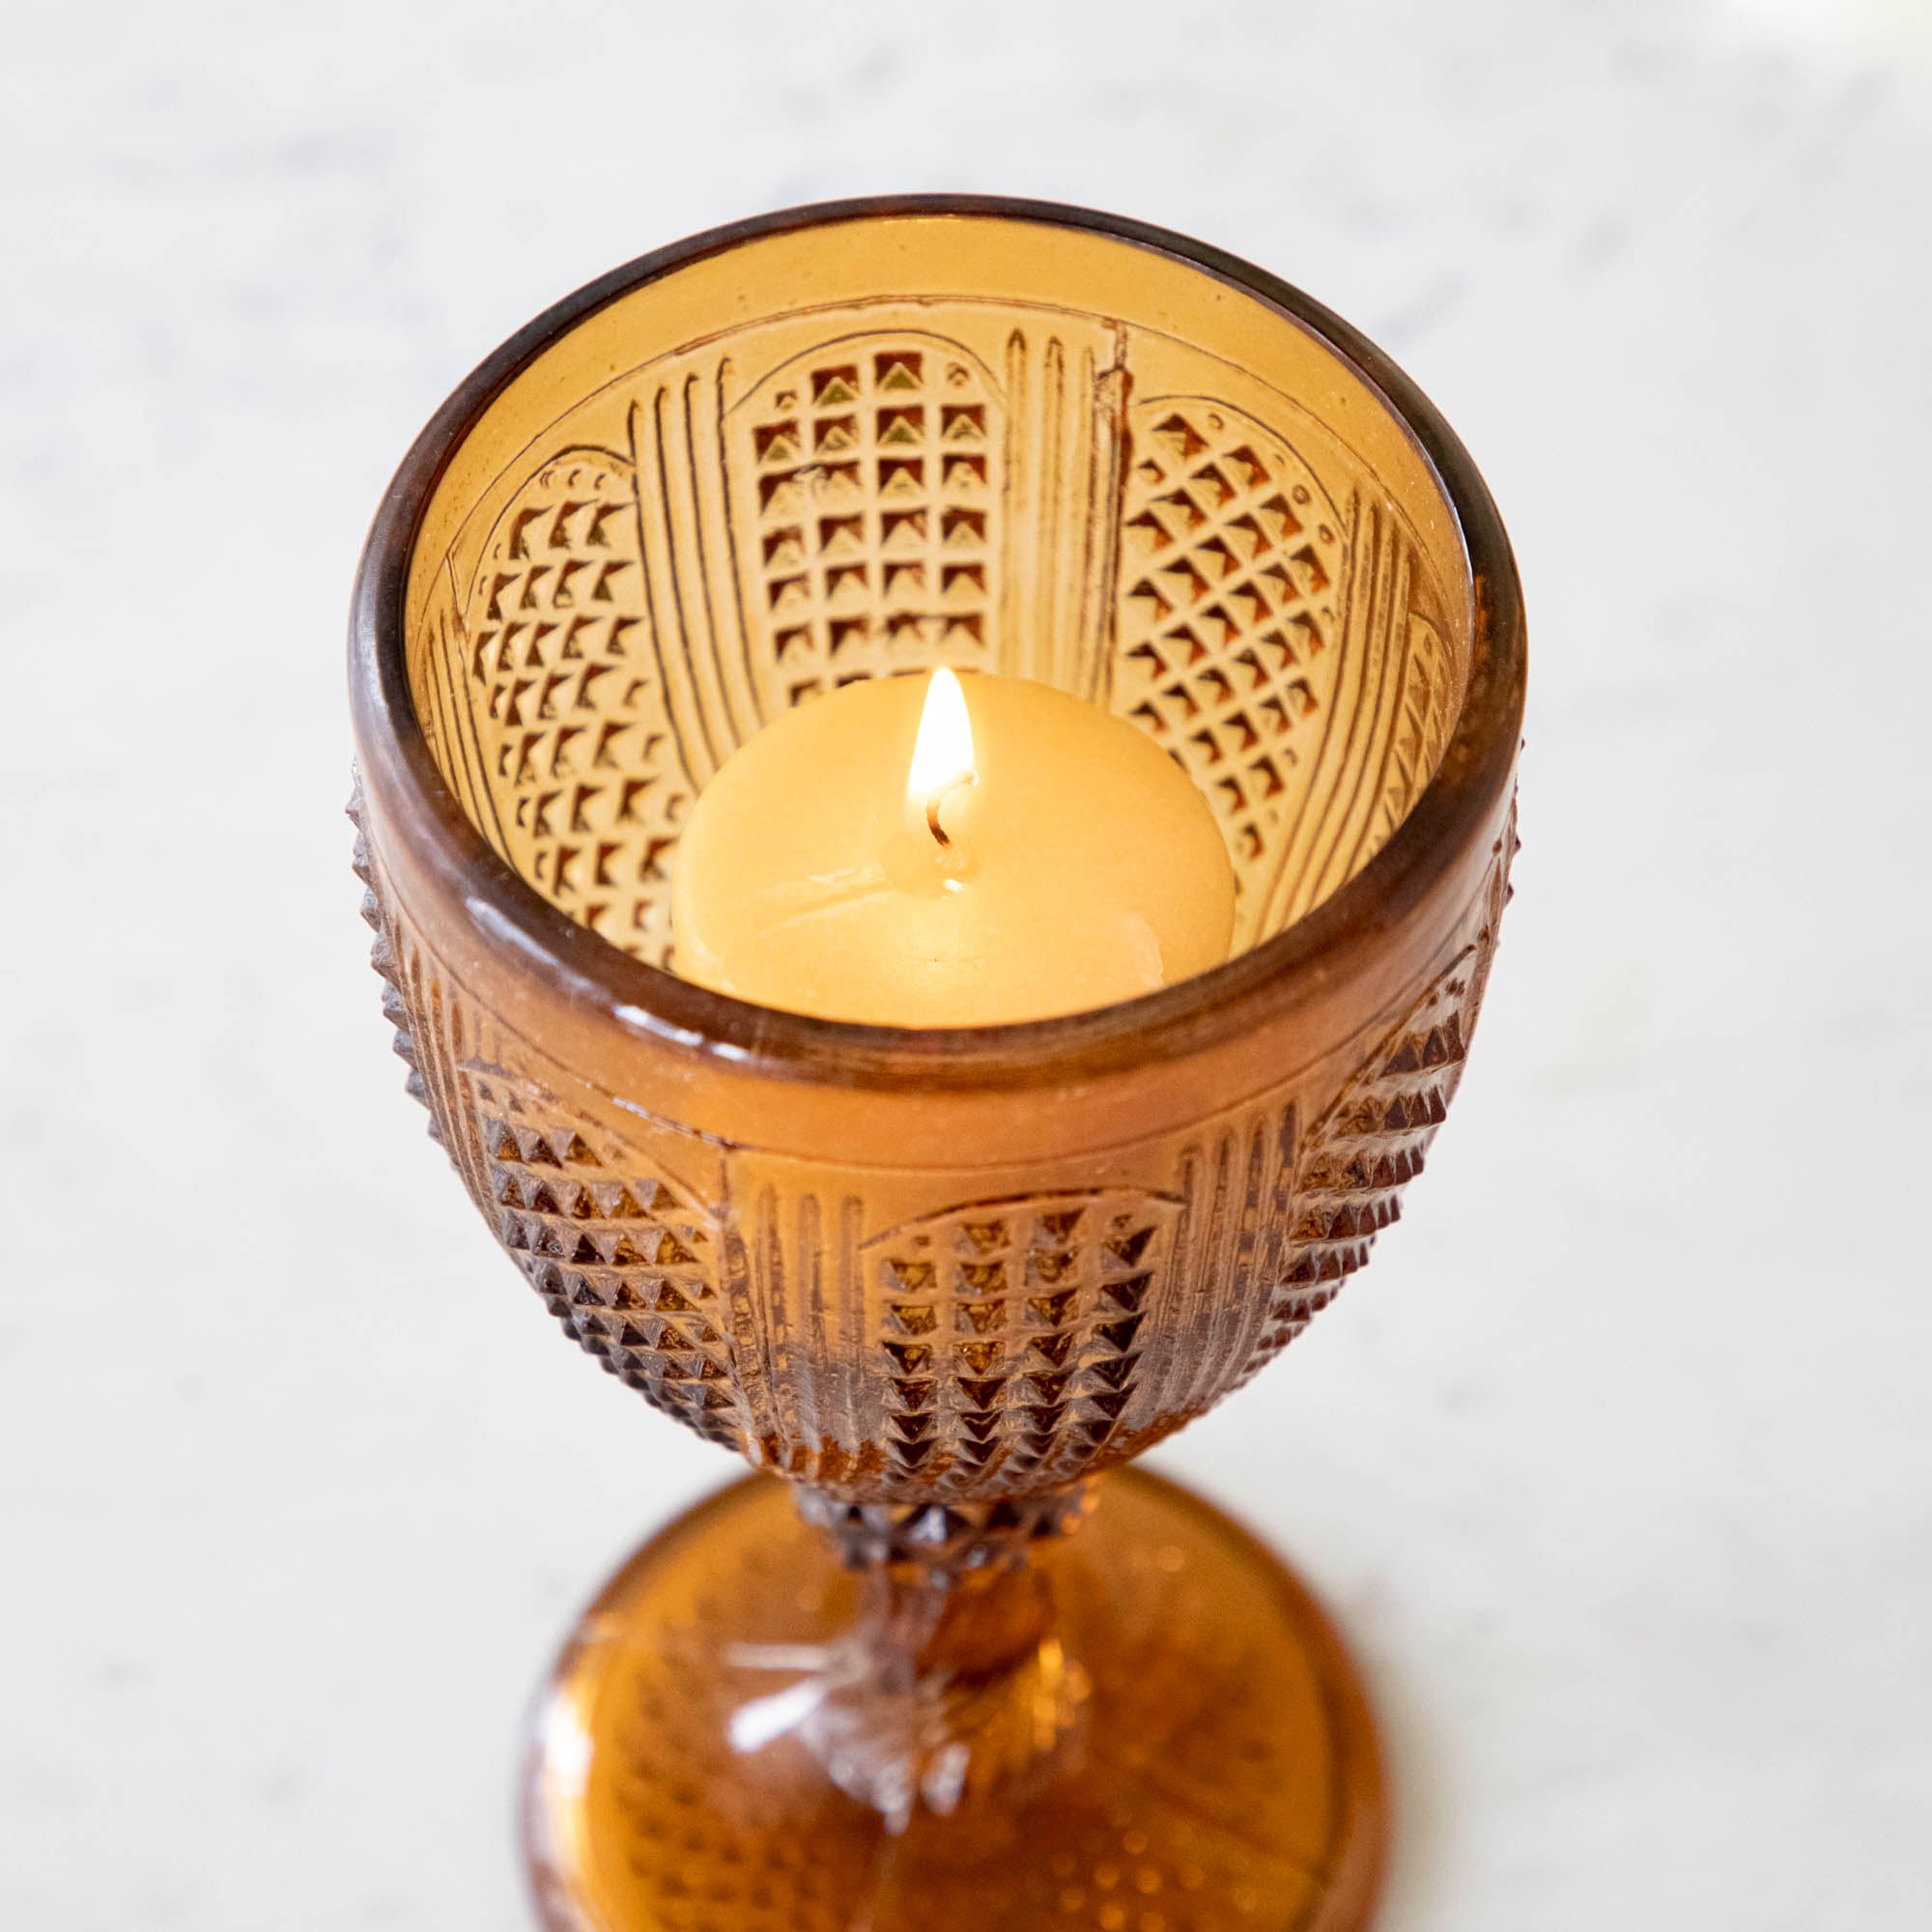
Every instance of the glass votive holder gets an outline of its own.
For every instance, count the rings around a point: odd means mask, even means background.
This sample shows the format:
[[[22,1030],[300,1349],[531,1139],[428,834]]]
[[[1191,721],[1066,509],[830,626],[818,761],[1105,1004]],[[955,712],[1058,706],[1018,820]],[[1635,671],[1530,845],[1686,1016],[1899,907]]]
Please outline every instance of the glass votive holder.
[[[1468,1047],[1506,895],[1526,652],[1520,590],[1504,529],[1469,457],[1412,384],[1352,329],[1289,286],[1214,249],[1124,220],[1037,203],[920,196],[794,211],[696,238],[616,270],[522,329],[462,384],[410,452],[379,510],[355,593],[352,646],[360,870],[409,1082],[479,1211],[564,1331],[649,1403],[763,1470],[650,1543],[584,1616],[542,1707],[526,1795],[533,1871],[551,1927],[1349,1927],[1369,1913],[1384,1826],[1373,1731],[1346,1652],[1293,1578],[1222,1517],[1126,1463],[1264,1367],[1364,1262],[1442,1120]],[[1240,885],[1229,962],[1141,1000],[1021,1026],[908,1032],[750,1007],[677,978],[668,884],[689,806],[735,747],[781,712],[850,680],[947,666],[1052,682],[1136,723],[1183,764],[1216,811]]]

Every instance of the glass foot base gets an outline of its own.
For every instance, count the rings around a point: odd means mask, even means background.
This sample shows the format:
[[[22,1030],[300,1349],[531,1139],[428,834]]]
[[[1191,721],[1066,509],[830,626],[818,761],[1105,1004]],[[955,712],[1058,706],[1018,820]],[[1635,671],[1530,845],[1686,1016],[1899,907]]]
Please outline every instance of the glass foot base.
[[[997,1800],[915,1805],[902,1831],[842,1791],[807,1742],[829,1683],[824,1664],[853,1629],[860,1588],[775,1478],[751,1477],[707,1499],[639,1548],[590,1607],[558,1663],[537,1718],[525,1787],[526,1842],[541,1918],[551,1932],[1350,1932],[1369,1923],[1382,1861],[1387,1813],[1372,1719],[1356,1671],[1327,1620],[1282,1563],[1216,1510],[1163,1479],[1129,1468],[1100,1478],[1096,1505],[1077,1533],[1036,1547],[1035,1564],[1051,1590],[1055,1641],[1076,1688],[1077,1719],[1046,1726],[1047,1748]]]

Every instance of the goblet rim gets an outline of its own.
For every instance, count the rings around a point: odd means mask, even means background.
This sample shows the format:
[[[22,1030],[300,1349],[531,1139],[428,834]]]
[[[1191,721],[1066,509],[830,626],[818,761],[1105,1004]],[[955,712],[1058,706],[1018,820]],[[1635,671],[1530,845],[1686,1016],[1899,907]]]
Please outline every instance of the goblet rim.
[[[1350,972],[1361,952],[1398,931],[1492,828],[1513,780],[1526,686],[1526,632],[1520,577],[1501,517],[1473,459],[1421,388],[1367,336],[1293,284],[1215,245],[1133,218],[1058,202],[984,194],[915,192],[801,204],[709,229],[641,255],[582,285],[511,334],[454,388],[412,444],[383,496],[362,551],[353,594],[349,641],[352,721],[365,790],[434,889],[462,909],[481,944],[543,977],[548,993],[631,1039],[764,1075],[845,1087],[958,1091],[1058,1085],[1122,1066],[1181,1059],[1248,1033]],[[503,861],[470,820],[437,765],[417,716],[407,667],[405,602],[416,533],[449,462],[496,398],[536,356],[594,314],[650,282],[747,242],[815,227],[907,216],[986,218],[1073,229],[1172,257],[1252,297],[1314,335],[1378,395],[1437,483],[1462,539],[1471,602],[1471,659],[1462,703],[1435,773],[1378,852],[1318,906],[1225,963],[1145,996],[1073,1013],[984,1027],[916,1029],[818,1017],[745,1002],[638,959],[570,919]]]

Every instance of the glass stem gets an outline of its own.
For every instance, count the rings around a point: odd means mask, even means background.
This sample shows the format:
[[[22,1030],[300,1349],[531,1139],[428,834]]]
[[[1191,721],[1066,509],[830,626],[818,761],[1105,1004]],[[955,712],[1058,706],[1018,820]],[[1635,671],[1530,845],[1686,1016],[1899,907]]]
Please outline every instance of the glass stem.
[[[738,1711],[732,1728],[749,1748],[782,1726],[806,1744],[839,1788],[880,1812],[891,1832],[904,1832],[920,1808],[945,1816],[988,1800],[1009,1806],[1019,1790],[1049,1771],[1076,1738],[1088,1689],[1086,1675],[1061,1643],[1050,1577],[1029,1555],[1032,1544],[1073,1528],[1085,1505],[1079,1490],[1015,1503],[911,1507],[844,1505],[809,1492],[801,1493],[802,1514],[827,1531],[848,1566],[859,1572],[858,1614],[842,1637],[810,1650],[740,1661],[795,1669],[793,1684]]]

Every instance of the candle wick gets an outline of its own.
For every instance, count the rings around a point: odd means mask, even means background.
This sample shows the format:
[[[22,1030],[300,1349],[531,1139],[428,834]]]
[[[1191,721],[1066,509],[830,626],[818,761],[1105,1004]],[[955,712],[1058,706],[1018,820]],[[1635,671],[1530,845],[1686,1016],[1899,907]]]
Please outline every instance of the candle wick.
[[[958,775],[928,795],[925,807],[925,821],[932,836],[942,848],[952,848],[953,841],[941,823],[940,812],[943,803],[955,789],[977,782],[977,773],[969,770]]]

